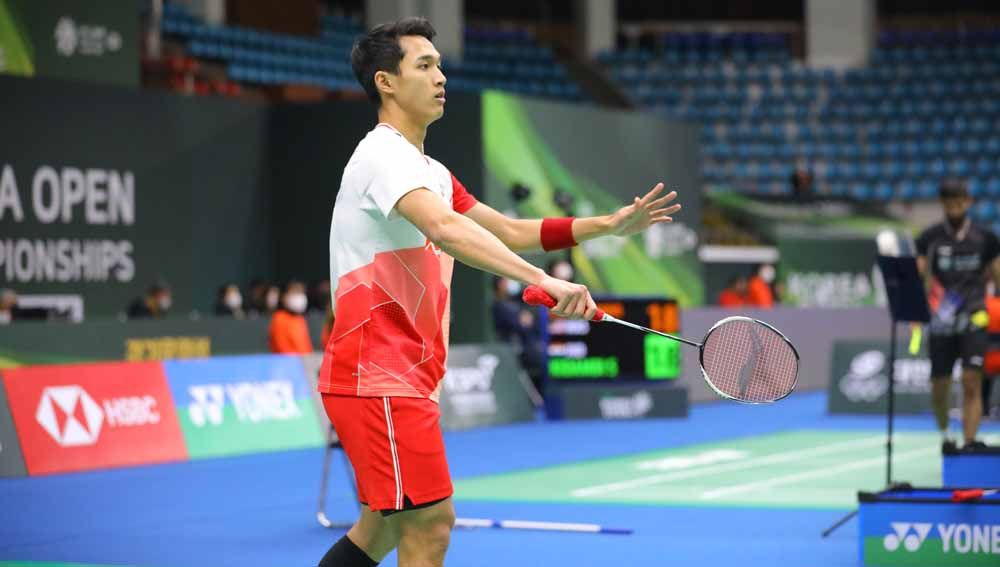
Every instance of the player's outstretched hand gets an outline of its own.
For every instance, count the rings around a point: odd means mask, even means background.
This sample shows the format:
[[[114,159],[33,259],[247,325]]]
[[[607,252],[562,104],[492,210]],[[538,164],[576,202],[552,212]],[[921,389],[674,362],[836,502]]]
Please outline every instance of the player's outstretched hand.
[[[597,307],[586,286],[550,277],[546,277],[539,285],[543,290],[556,300],[556,305],[550,309],[552,313],[562,317],[574,319],[592,319],[597,311]]]
[[[675,190],[661,197],[657,197],[664,188],[664,183],[658,183],[643,198],[635,197],[632,204],[624,206],[612,215],[611,232],[618,236],[628,236],[642,231],[654,224],[672,222],[672,215],[681,209],[681,204],[666,206],[678,196]]]

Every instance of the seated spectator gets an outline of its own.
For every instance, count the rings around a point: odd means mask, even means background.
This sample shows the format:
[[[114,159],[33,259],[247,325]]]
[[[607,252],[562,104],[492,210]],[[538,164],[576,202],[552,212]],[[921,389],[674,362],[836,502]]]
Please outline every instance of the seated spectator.
[[[217,316],[230,317],[241,319],[245,318],[246,314],[243,309],[242,304],[243,300],[242,295],[237,285],[233,283],[229,283],[220,287],[217,297],[215,308],[215,313]]]
[[[17,302],[17,295],[12,289],[0,289],[0,325],[6,325],[12,323],[15,318],[15,313]]]
[[[310,312],[314,311],[319,312],[326,313],[331,302],[331,288],[329,279],[323,279],[316,283],[311,290],[309,297],[309,306],[308,308]]]
[[[722,290],[719,294],[717,302],[719,306],[726,307],[739,307],[745,305],[747,301],[748,281],[746,276],[741,275],[737,275],[730,280],[726,288]]]
[[[774,266],[770,264],[761,264],[748,281],[747,286],[746,305],[759,308],[772,308],[775,301],[773,290],[771,286],[775,279],[776,272]]]
[[[263,280],[253,280],[250,285],[249,294],[249,302],[245,307],[246,313],[252,317],[264,316],[268,316],[278,308],[279,301],[281,293],[279,288],[275,285]]]
[[[269,342],[271,351],[275,353],[290,354],[303,354],[313,352],[313,347],[309,333],[307,322],[304,316],[308,303],[305,286],[301,281],[289,281],[281,297],[281,306],[272,314],[269,330]]]
[[[543,391],[545,376],[545,354],[546,348],[541,326],[534,308],[529,308],[520,301],[521,285],[517,282],[503,277],[494,277],[494,298],[491,308],[496,336],[498,340],[512,344],[519,357],[520,364],[528,375],[539,392]]]
[[[127,311],[128,319],[151,318],[158,319],[166,317],[172,304],[172,293],[169,285],[164,282],[155,282],[148,288],[145,297],[136,298],[130,305]]]

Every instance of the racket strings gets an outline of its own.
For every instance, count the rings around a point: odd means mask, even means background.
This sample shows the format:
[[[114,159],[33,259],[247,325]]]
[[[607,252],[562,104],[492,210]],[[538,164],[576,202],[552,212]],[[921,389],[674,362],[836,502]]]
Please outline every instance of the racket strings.
[[[798,359],[793,349],[781,335],[772,329],[749,319],[741,319],[725,321],[714,329],[707,338],[702,352],[702,364],[707,380],[725,396],[745,402],[767,402],[783,398],[795,387],[798,365]]]

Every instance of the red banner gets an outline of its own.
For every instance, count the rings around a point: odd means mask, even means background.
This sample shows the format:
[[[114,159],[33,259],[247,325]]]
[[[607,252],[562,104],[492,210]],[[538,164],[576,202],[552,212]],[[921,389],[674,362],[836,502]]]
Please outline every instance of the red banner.
[[[30,475],[75,471],[183,460],[188,457],[165,375],[160,363],[115,363],[26,367],[3,371],[11,411],[20,440],[26,466]]]

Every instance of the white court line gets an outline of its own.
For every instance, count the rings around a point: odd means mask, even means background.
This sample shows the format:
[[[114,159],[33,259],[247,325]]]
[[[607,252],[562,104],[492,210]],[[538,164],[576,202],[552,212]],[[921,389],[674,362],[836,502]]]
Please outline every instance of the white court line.
[[[582,498],[641,487],[706,475],[749,469],[772,464],[796,461],[817,456],[862,448],[878,446],[884,444],[886,439],[885,435],[879,435],[828,444],[809,449],[798,449],[771,454],[742,461],[698,468],[672,473],[664,473],[628,480],[575,489],[571,493],[572,497]]]
[[[765,480],[735,485],[703,492],[700,497],[704,499],[714,499],[739,493],[812,479],[830,476],[853,470],[866,468],[885,464],[885,456],[849,462],[840,465],[791,474],[772,478]],[[910,460],[920,457],[940,455],[940,447],[934,446],[906,451],[893,456],[894,463]]]

